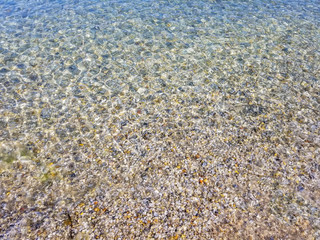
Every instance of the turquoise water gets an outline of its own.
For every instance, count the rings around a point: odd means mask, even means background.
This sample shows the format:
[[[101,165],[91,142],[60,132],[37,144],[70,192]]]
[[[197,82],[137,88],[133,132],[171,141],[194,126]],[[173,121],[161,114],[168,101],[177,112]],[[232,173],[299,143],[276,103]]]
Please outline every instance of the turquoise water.
[[[7,239],[149,239],[213,239],[226,238],[283,239],[319,237],[320,216],[319,167],[320,123],[319,119],[320,35],[320,0],[300,1],[287,0],[215,1],[44,1],[0,1],[0,187],[1,203],[0,238]]]

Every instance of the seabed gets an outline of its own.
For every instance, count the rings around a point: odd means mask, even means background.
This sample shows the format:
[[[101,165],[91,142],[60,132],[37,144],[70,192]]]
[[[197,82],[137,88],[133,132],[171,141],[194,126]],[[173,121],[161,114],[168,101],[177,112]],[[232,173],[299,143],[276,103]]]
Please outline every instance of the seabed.
[[[269,239],[320,239],[320,47],[320,5],[318,0],[299,1],[291,0],[266,0],[168,1],[161,0],[71,1],[24,0],[18,1],[0,1],[0,239]]]

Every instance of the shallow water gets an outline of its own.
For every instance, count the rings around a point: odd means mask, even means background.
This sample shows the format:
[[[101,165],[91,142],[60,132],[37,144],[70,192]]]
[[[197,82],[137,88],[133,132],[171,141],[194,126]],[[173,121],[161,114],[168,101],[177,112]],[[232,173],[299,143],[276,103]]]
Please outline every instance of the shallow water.
[[[320,4],[318,0],[302,1],[285,0],[265,1],[261,0],[243,1],[120,1],[0,1],[0,187],[1,203],[0,238],[9,239],[91,239],[95,238],[108,239],[152,238],[157,239],[193,239],[248,238],[283,239],[320,237],[319,185],[320,105],[319,87],[320,67]]]

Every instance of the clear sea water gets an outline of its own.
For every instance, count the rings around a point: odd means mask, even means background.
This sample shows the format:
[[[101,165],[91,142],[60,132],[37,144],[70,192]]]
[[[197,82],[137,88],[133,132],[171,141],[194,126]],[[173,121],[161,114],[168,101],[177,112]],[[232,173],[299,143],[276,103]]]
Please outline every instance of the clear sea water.
[[[67,238],[90,239],[168,238],[177,239],[210,239],[214,236],[229,237],[235,232],[242,238],[289,239],[294,235],[304,240],[306,236],[319,237],[320,121],[320,0],[219,0],[215,1],[163,0],[73,0],[26,0],[6,1],[0,0],[0,166],[1,222],[0,239],[56,239]]]

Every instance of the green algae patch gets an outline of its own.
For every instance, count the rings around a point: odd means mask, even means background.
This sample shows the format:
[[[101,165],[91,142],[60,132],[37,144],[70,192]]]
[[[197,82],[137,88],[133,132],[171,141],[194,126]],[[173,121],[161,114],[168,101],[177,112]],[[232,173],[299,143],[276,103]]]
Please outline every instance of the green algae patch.
[[[39,151],[38,150],[38,149],[27,147],[29,146],[20,146],[19,153],[20,157],[29,158],[37,157],[36,156]]]
[[[30,143],[28,143],[24,145],[22,144],[3,144],[0,148],[0,160],[1,162],[10,163],[8,164],[15,162],[13,161],[22,160],[30,160],[36,157],[39,150],[33,147],[30,147]]]
[[[0,161],[2,161],[8,163],[13,163],[16,159],[17,161],[17,157],[13,154],[5,154],[1,153],[0,157]]]
[[[0,162],[11,163],[12,163],[18,159],[18,156],[14,147],[5,145],[0,145]]]

